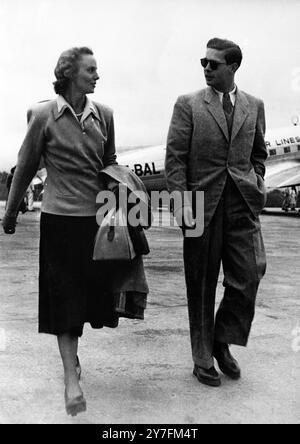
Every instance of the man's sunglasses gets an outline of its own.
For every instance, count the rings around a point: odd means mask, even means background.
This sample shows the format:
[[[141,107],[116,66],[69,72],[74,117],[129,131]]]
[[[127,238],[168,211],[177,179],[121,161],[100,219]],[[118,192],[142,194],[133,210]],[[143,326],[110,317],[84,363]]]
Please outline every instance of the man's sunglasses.
[[[219,65],[224,64],[228,64],[225,62],[218,62],[214,60],[210,60],[206,58],[201,58],[200,60],[203,68],[206,68],[209,63],[211,69],[213,70],[217,70],[219,66]]]

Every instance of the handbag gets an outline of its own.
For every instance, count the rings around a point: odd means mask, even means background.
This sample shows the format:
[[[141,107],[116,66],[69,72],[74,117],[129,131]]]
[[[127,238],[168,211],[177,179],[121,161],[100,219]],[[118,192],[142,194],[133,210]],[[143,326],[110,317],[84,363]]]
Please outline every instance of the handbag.
[[[131,261],[136,255],[131,238],[130,237],[127,223],[127,219],[121,206],[120,207],[111,209],[104,218],[98,229],[95,239],[93,255],[93,260],[104,261]]]

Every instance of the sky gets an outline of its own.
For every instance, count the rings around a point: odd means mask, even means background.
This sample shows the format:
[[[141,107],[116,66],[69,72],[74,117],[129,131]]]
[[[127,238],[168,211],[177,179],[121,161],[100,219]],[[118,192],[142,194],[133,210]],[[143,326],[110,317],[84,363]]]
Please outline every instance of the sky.
[[[16,162],[17,154],[26,132],[26,113],[29,106],[41,100],[56,98],[53,87],[55,65],[61,52],[73,46],[90,46],[98,63],[100,77],[95,92],[89,97],[114,109],[117,148],[165,143],[174,103],[179,95],[206,87],[200,61],[205,53],[207,41],[213,37],[229,38],[241,46],[244,56],[242,64],[236,75],[236,83],[239,88],[264,100],[266,109],[267,128],[289,125],[293,116],[300,115],[300,55],[299,34],[300,0],[0,0],[0,101],[0,128],[1,132],[0,153],[0,171],[11,168]]]

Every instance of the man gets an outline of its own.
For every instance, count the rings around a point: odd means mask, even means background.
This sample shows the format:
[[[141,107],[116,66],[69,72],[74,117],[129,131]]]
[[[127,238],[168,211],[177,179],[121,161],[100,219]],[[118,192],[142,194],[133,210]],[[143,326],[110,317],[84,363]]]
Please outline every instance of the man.
[[[221,380],[214,366],[214,356],[222,372],[234,380],[240,378],[241,372],[238,364],[229,351],[229,344],[246,346],[254,314],[256,295],[259,283],[265,272],[266,260],[259,219],[259,214],[265,205],[266,193],[264,184],[265,162],[267,155],[264,139],[265,119],[263,102],[243,92],[236,87],[234,79],[242,60],[242,52],[238,45],[228,40],[213,38],[207,44],[206,56],[201,62],[208,87],[197,92],[179,97],[175,105],[168,135],[166,159],[166,175],[169,192],[204,191],[204,231],[201,237],[185,236],[184,241],[184,259],[192,352],[194,364],[194,374],[200,382],[212,386],[220,386]],[[184,232],[194,226],[195,205],[186,203],[181,207],[173,209],[179,225],[184,222]],[[215,296],[221,261],[223,267],[225,292],[215,318],[214,314]]]

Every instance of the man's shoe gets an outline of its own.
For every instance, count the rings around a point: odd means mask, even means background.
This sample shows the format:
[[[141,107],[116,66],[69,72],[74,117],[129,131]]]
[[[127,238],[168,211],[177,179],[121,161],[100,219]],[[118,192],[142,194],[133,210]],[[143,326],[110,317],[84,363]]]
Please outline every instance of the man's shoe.
[[[228,344],[219,342],[214,344],[214,350],[213,354],[217,361],[220,369],[223,373],[232,379],[236,380],[241,377],[241,371],[237,361],[234,359],[229,350]]]
[[[219,387],[221,385],[221,381],[220,376],[216,370],[213,365],[210,369],[205,369],[195,364],[194,367],[193,374],[197,377],[198,381],[204,384],[215,387]]]

